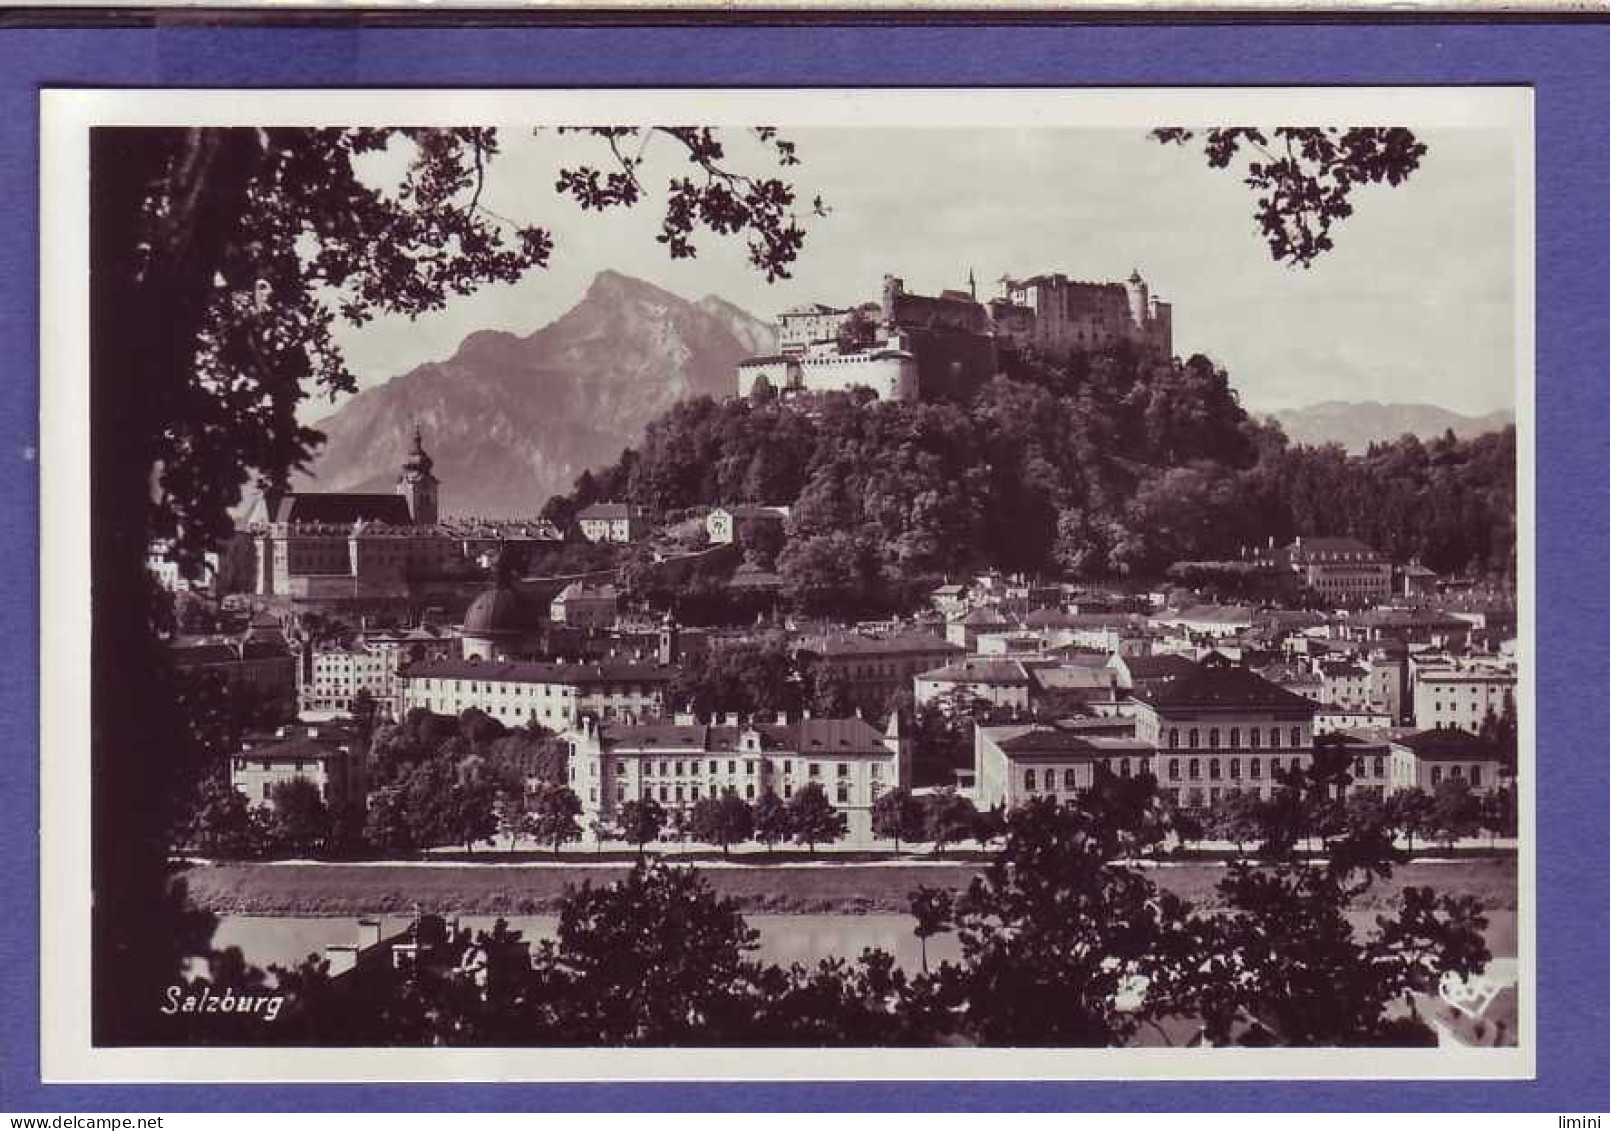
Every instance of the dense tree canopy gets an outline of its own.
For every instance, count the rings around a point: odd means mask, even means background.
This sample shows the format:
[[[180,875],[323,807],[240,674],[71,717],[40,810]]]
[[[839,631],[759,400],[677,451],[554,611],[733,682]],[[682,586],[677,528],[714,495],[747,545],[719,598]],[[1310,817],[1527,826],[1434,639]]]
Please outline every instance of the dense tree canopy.
[[[856,394],[820,394],[807,405],[768,399],[683,401],[650,426],[646,442],[600,476],[625,485],[629,499],[664,514],[737,501],[791,505],[786,541],[775,558],[788,598],[805,614],[899,607],[898,593],[913,581],[987,566],[1022,572],[1156,578],[1175,562],[1235,561],[1248,548],[1301,535],[1354,536],[1402,561],[1418,558],[1438,572],[1513,573],[1515,539],[1514,430],[1467,439],[1404,437],[1352,457],[1337,447],[1291,446],[1275,423],[1248,417],[1225,371],[1201,355],[1169,363],[1122,345],[1054,362],[1031,356],[1009,358],[1006,371],[963,403],[870,403]],[[577,482],[579,499],[592,477]]]

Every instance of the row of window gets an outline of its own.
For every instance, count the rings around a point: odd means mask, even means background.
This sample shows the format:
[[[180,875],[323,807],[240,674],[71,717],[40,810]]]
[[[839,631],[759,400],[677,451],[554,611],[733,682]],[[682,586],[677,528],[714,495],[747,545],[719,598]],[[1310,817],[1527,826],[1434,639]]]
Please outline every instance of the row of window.
[[[234,769],[238,772],[247,772],[250,767],[250,760],[243,758],[234,758]],[[264,760],[258,762],[259,772],[273,772],[275,767],[271,761]],[[302,760],[292,762],[294,774],[302,774],[308,765]],[[318,769],[319,763],[315,762],[311,766]],[[283,763],[280,768],[283,772]]]
[[[1482,767],[1478,765],[1472,765],[1469,770],[1468,781],[1473,788],[1480,788],[1483,783]],[[1443,767],[1435,764],[1431,769],[1430,779],[1433,788],[1437,787],[1444,779]],[[1462,779],[1466,777],[1463,766],[1456,764],[1450,767],[1447,776],[1453,779]]]
[[[645,777],[677,777],[699,773],[699,761],[645,761],[639,763]],[[775,760],[768,758],[759,760],[743,759],[743,773],[752,776],[757,772],[757,767],[766,774],[775,773]],[[820,778],[822,769],[820,762],[808,762],[807,771],[809,778]],[[843,779],[850,778],[851,764],[838,763],[835,768],[837,777]],[[615,772],[618,777],[626,777],[630,764],[622,759],[615,762]],[[739,760],[729,758],[726,763],[728,775],[737,775]],[[720,772],[720,760],[709,759],[706,773],[715,774]],[[869,775],[874,778],[881,778],[882,764],[873,761]],[[786,776],[793,773],[793,759],[783,759],[782,771]]]
[[[1227,773],[1230,780],[1241,780],[1243,772],[1243,763],[1241,758],[1218,759],[1212,758],[1206,760],[1209,780],[1219,780]],[[1188,780],[1201,780],[1203,759],[1193,758],[1186,761],[1184,766],[1185,776]],[[1263,778],[1263,762],[1257,758],[1248,758],[1246,764],[1247,776],[1254,781]],[[1166,772],[1168,781],[1181,781],[1182,764],[1180,758],[1168,759]],[[1269,758],[1269,777],[1275,778],[1283,767],[1280,757]],[[1300,767],[1300,759],[1292,758],[1291,763],[1293,769]]]
[[[1247,729],[1248,746],[1253,749],[1261,748],[1263,741],[1263,731],[1255,726]],[[1195,749],[1200,747],[1202,737],[1199,728],[1190,728],[1186,735],[1186,748]],[[1242,731],[1240,727],[1230,727],[1228,731],[1228,747],[1234,749],[1242,746]],[[1221,732],[1219,727],[1207,728],[1207,745],[1211,750],[1221,746]],[[1296,748],[1303,746],[1301,727],[1292,727],[1289,731],[1289,746]],[[1279,727],[1269,727],[1268,732],[1268,745],[1272,748],[1280,747],[1281,732]],[[1168,731],[1167,741],[1170,748],[1178,748],[1180,744],[1180,729],[1172,727]]]
[[[641,797],[656,796],[661,803],[677,804],[696,803],[704,796],[700,785],[669,785],[661,783],[656,787],[644,786]],[[838,805],[850,804],[850,788],[847,782],[839,782],[830,796]],[[616,791],[616,804],[623,804],[630,800],[628,788],[623,784],[618,784]],[[746,800],[757,800],[757,787],[753,782],[743,786],[742,795]],[[782,796],[785,801],[793,797],[794,786],[790,781],[784,784]],[[711,787],[709,797],[719,797],[726,787]],[[591,794],[596,801],[596,788]],[[879,791],[874,787],[874,797]]]

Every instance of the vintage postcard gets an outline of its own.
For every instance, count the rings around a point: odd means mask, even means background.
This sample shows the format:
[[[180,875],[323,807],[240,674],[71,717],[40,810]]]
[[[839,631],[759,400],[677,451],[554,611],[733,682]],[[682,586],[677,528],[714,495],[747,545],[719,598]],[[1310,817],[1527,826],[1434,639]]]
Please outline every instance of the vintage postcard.
[[[294,91],[47,90],[43,94],[43,1072],[46,1080],[340,1080],[1516,1078],[1534,1074],[1533,133],[1526,88],[1383,89]]]

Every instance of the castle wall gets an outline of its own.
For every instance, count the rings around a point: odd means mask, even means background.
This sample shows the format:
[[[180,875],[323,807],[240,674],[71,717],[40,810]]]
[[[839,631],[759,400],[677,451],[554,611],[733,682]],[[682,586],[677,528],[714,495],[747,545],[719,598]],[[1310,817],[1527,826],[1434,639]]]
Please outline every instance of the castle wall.
[[[1014,312],[1007,321],[997,320],[996,330],[1017,346],[1031,346],[1040,352],[1053,355],[1103,348],[1125,340],[1152,347],[1167,356],[1172,356],[1171,305],[1152,298],[1144,281],[1134,280],[1129,284],[1070,281],[1058,275],[1009,284],[1006,298],[1013,306],[1033,312],[1028,319]]]
[[[795,360],[787,358],[746,361],[738,366],[738,395],[742,397],[752,396],[758,383],[763,379],[775,391],[779,393],[797,384],[799,366]]]
[[[996,342],[992,337],[951,330],[915,330],[901,333],[902,342],[915,359],[915,369],[919,375],[920,395],[925,400],[963,401],[994,376],[998,369]]]
[[[813,392],[841,391],[859,387],[871,389],[880,399],[893,401],[914,400],[918,395],[918,365],[912,358],[871,353],[841,355],[825,353],[804,358],[799,366],[802,389]]]

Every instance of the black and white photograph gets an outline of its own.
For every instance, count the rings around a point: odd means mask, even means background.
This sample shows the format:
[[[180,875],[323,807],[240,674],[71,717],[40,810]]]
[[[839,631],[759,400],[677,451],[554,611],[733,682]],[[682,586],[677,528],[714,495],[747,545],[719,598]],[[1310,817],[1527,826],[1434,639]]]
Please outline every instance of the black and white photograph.
[[[44,96],[43,652],[44,1064],[48,1079],[336,1079],[1519,1077],[1533,1065],[1532,101],[1521,88],[850,91],[45,91]]]

